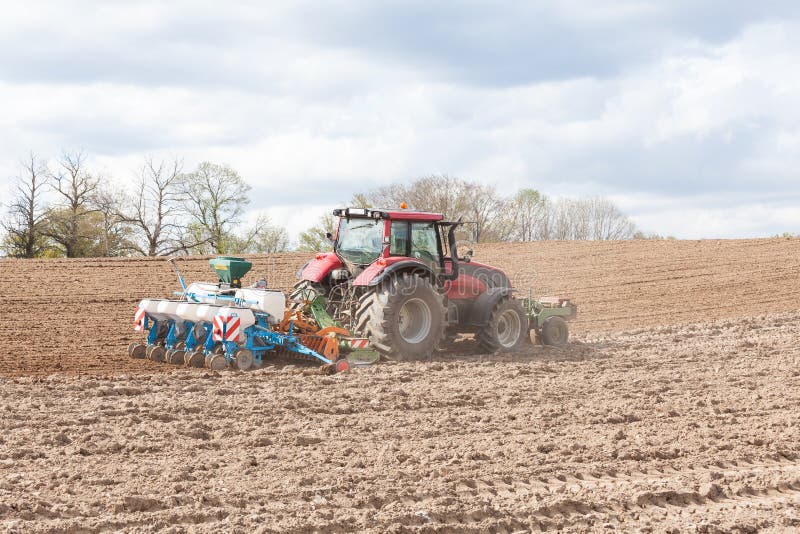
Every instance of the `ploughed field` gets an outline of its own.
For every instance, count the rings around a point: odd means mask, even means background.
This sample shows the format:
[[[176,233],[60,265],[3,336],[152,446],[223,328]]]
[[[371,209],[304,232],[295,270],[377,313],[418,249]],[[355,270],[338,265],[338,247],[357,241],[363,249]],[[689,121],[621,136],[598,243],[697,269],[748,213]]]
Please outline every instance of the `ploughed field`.
[[[534,346],[515,356],[480,355],[469,338],[456,343],[427,362],[384,364],[327,377],[304,365],[274,364],[253,372],[211,372],[127,359],[124,348],[133,338],[133,309],[140,298],[168,296],[178,285],[164,260],[99,260],[3,261],[0,377],[0,530],[252,531],[410,531],[663,530],[665,526],[683,531],[795,530],[800,522],[800,240],[769,240],[503,244],[476,247],[475,260],[503,267],[518,288],[571,296],[580,306],[570,345],[565,350]],[[274,287],[289,288],[306,255],[256,256],[249,280],[264,275]],[[211,279],[206,257],[184,262],[186,279]]]

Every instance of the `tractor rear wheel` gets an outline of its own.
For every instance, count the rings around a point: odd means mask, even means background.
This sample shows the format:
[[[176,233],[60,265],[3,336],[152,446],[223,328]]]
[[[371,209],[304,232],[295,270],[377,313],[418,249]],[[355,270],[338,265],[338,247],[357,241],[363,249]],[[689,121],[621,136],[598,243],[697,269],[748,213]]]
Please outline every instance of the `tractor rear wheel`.
[[[503,298],[495,306],[490,315],[488,322],[476,333],[476,338],[482,349],[488,352],[493,353],[498,351],[507,352],[519,350],[521,346],[529,336],[529,323],[527,315],[519,301],[512,298]]]
[[[403,273],[393,277],[365,295],[360,299],[355,324],[358,333],[369,337],[373,347],[388,358],[400,361],[429,358],[445,337],[446,317],[446,309],[443,296],[438,293],[428,279],[409,273]]]
[[[541,337],[544,344],[547,345],[559,347],[563,347],[568,343],[569,334],[567,322],[561,317],[557,316],[553,316],[546,319],[543,323],[541,329]]]
[[[306,280],[302,280],[294,285],[293,290],[289,297],[289,309],[294,312],[303,310],[307,305],[311,301],[317,296],[325,294],[324,287],[320,284]]]

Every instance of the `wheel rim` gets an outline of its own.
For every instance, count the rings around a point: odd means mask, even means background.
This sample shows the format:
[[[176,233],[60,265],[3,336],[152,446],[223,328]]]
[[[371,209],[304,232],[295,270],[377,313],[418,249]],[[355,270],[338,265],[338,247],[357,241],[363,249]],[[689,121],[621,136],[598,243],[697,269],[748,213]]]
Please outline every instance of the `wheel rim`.
[[[417,298],[407,300],[402,306],[399,315],[399,331],[400,335],[404,341],[410,344],[417,344],[427,338],[431,328],[431,318],[432,316],[430,308],[424,300]]]
[[[498,341],[503,347],[508,348],[513,347],[519,339],[521,331],[521,322],[517,313],[510,309],[503,312],[498,319],[497,326],[497,335]]]

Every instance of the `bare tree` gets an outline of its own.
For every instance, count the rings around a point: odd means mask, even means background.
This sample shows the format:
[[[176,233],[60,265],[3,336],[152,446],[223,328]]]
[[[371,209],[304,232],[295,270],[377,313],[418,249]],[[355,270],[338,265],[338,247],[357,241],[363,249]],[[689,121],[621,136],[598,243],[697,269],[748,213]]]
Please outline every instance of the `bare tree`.
[[[16,178],[15,194],[8,209],[8,217],[1,224],[6,233],[6,237],[3,246],[7,254],[12,257],[25,258],[33,258],[42,254],[47,247],[42,232],[42,225],[45,215],[44,195],[47,182],[47,170],[45,165],[32,151],[22,163],[24,174]]]
[[[504,213],[505,199],[498,196],[495,187],[473,183],[469,183],[464,186],[465,197],[462,201],[465,206],[462,210],[464,220],[469,221],[474,224],[474,240],[479,243],[503,240],[507,238],[502,219]]]
[[[408,198],[409,205],[421,210],[442,213],[448,217],[455,219],[466,215],[472,195],[471,189],[478,185],[453,176],[445,175],[432,175],[415,180],[408,185],[405,194]]]
[[[432,175],[420,178],[407,184],[391,184],[357,196],[353,199],[366,200],[369,205],[384,207],[399,207],[403,201],[410,207],[417,210],[443,213],[447,218],[454,219],[462,218],[473,224],[474,238],[478,242],[503,239],[506,233],[500,216],[506,205],[504,199],[498,195],[494,187],[481,184],[445,174],[446,175]]]
[[[534,189],[522,189],[511,199],[508,211],[512,225],[510,233],[513,239],[521,241],[530,241],[541,239],[543,234],[547,231],[546,227],[547,199]]]
[[[547,231],[542,234],[542,239],[573,240],[620,240],[633,238],[637,230],[635,225],[611,200],[600,197],[591,197],[580,199],[561,199],[556,202],[546,201],[546,218],[542,221]]]
[[[51,185],[62,201],[48,211],[46,229],[42,232],[60,247],[67,257],[78,257],[83,255],[81,248],[81,232],[84,220],[93,210],[92,202],[100,181],[86,169],[86,156],[84,152],[64,152],[58,162],[58,168],[50,177]]]
[[[289,235],[285,228],[272,225],[262,227],[260,231],[255,234],[245,252],[254,253],[275,253],[289,251]]]
[[[336,219],[331,212],[320,217],[316,225],[299,234],[299,241],[297,249],[301,251],[313,252],[326,251],[331,249],[332,245],[331,241],[327,239],[326,234],[335,232]]]
[[[368,199],[366,194],[362,193],[355,193],[352,197],[348,205],[351,207],[363,208],[367,208],[369,209],[373,208],[372,202]]]
[[[235,170],[228,166],[203,161],[194,172],[182,175],[180,183],[185,210],[192,222],[188,233],[196,243],[207,244],[213,253],[225,253],[230,246],[234,228],[239,224],[245,206],[250,202],[247,195],[250,187]],[[191,248],[185,241],[181,246]]]
[[[140,170],[135,186],[132,202],[119,212],[121,220],[131,225],[140,239],[140,243],[132,243],[134,251],[146,256],[170,255],[184,248],[191,248],[191,244],[181,243],[180,238],[182,227],[180,220],[181,181],[182,161],[176,158],[168,161],[163,160],[157,162],[148,156]]]
[[[124,195],[107,183],[99,186],[94,195],[92,201],[94,211],[90,216],[89,224],[94,224],[95,229],[82,232],[83,238],[96,243],[94,249],[100,253],[84,255],[94,256],[99,255],[110,257],[130,254],[132,252],[138,252],[138,248],[133,239],[133,231],[130,225],[126,222],[121,214],[121,207],[124,202]]]
[[[266,214],[261,214],[257,218],[253,225],[243,234],[239,235],[233,235],[228,237],[228,253],[244,254],[245,253],[270,253],[285,252],[289,247],[289,237],[285,228],[278,226],[272,224],[270,219]]]
[[[600,197],[594,197],[588,200],[591,206],[592,220],[593,226],[592,231],[594,239],[603,240],[610,240],[631,239],[637,231],[635,224],[609,199]]]
[[[394,183],[389,185],[377,188],[370,191],[353,195],[351,203],[355,207],[366,207],[381,208],[398,207],[402,202],[406,202],[413,207],[413,201],[409,197],[408,187],[404,184]]]

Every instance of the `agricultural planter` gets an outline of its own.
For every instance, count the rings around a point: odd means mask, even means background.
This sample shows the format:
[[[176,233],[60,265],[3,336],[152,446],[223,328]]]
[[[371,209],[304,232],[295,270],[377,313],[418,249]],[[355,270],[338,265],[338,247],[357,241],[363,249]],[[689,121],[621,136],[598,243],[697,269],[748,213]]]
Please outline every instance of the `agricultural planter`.
[[[302,338],[294,332],[295,322],[287,318],[285,295],[279,291],[261,287],[241,288],[241,278],[251,269],[251,264],[239,258],[221,257],[210,260],[210,264],[219,277],[219,283],[196,282],[187,286],[178,270],[174,259],[170,260],[177,273],[182,291],[176,292],[180,300],[143,299],[135,311],[135,330],[148,333],[146,343],[132,343],[128,350],[130,356],[177,364],[220,370],[229,367],[244,370],[254,365],[261,365],[263,357],[271,353],[291,354],[316,361],[331,370],[346,370],[348,364],[339,360],[338,350],[321,353],[305,345]]]

